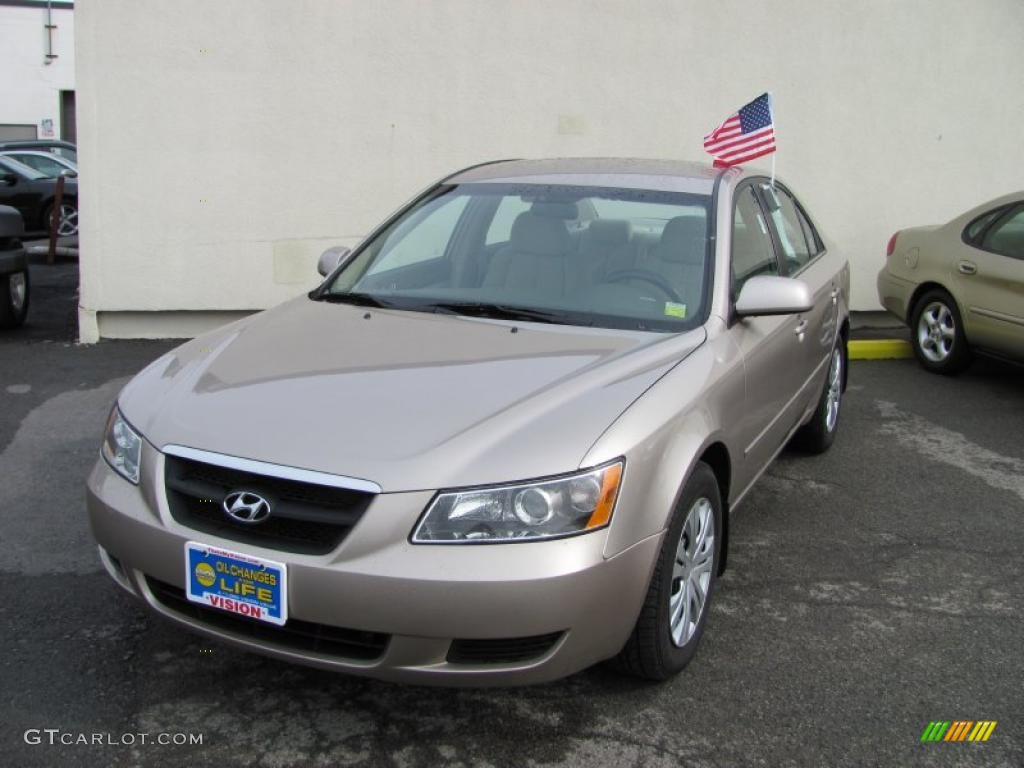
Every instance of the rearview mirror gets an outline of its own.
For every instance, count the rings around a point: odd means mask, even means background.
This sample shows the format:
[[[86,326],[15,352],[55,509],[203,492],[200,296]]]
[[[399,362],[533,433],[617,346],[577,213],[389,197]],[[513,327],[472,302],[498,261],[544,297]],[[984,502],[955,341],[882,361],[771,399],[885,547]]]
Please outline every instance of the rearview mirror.
[[[736,314],[741,317],[797,314],[809,311],[813,305],[810,288],[803,281],[793,278],[774,276],[755,276],[745,282],[735,303]]]
[[[319,258],[317,268],[319,274],[324,277],[330,274],[347,259],[351,252],[350,248],[343,246],[335,246],[325,250]]]

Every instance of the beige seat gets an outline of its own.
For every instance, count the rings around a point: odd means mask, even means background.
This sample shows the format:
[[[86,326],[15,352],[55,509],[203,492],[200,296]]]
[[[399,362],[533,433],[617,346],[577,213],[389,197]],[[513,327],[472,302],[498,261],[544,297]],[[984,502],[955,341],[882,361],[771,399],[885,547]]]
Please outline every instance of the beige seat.
[[[602,282],[607,275],[615,272],[633,268],[635,260],[632,241],[632,227],[630,221],[614,219],[594,219],[581,234],[578,248],[570,257],[570,274],[575,284],[570,286],[571,289],[579,290]]]
[[[528,210],[518,216],[512,226],[509,244],[495,253],[482,282],[483,287],[505,289],[511,297],[519,297],[524,301],[539,297],[561,297],[566,291],[566,259],[571,247],[571,239],[564,221],[560,218],[539,215]]]
[[[684,303],[691,307],[698,307],[703,289],[707,244],[706,219],[701,216],[680,216],[668,220],[657,245],[652,248],[642,267],[662,275],[670,284]]]

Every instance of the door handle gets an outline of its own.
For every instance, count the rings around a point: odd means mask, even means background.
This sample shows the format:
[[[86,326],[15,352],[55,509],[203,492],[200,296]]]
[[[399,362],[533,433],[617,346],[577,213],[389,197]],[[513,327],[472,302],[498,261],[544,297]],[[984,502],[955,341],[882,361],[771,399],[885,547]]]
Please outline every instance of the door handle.
[[[977,265],[972,262],[964,260],[958,261],[958,268],[959,272],[965,275],[973,275],[977,273]]]
[[[794,330],[794,334],[802,341],[807,329],[808,325],[807,321],[801,318],[796,326]]]
[[[831,300],[833,304],[837,304],[839,293],[839,289],[833,286],[830,295]]]

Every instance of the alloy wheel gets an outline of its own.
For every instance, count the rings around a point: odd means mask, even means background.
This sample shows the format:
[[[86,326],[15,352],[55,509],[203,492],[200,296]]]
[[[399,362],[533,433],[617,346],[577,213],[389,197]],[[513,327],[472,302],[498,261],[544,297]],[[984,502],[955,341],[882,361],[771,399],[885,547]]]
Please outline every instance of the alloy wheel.
[[[673,565],[673,575],[669,601],[669,628],[673,643],[678,647],[682,647],[693,637],[705,608],[711,581],[715,547],[715,528],[714,511],[710,501],[705,496],[696,500],[690,509],[683,525]]]
[[[833,352],[829,375],[826,403],[826,431],[831,432],[835,429],[839,414],[842,395],[842,374],[843,358],[840,349],[836,348]]]
[[[76,235],[78,231],[78,226],[77,222],[78,214],[76,206],[70,203],[61,203],[57,232],[58,236],[67,237]],[[51,217],[55,214],[51,213]]]
[[[8,279],[9,288],[10,302],[12,308],[15,316],[20,315],[24,307],[27,295],[26,280],[25,273],[19,272],[10,275]]]
[[[928,304],[921,313],[918,321],[917,332],[917,339],[919,348],[926,359],[933,363],[940,363],[945,361],[952,353],[956,332],[954,316],[950,308],[940,301],[935,301]]]

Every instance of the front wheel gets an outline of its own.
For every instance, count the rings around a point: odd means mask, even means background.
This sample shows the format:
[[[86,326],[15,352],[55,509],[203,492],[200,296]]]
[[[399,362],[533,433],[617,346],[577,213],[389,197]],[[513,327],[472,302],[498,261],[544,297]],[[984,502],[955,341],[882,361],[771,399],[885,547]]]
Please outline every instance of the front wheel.
[[[70,237],[78,234],[78,215],[77,206],[74,200],[63,200],[60,206],[57,228],[57,233],[59,237]],[[44,218],[48,232],[52,228],[54,216],[58,214],[52,203],[47,210]]]
[[[660,681],[668,679],[683,669],[695,654],[704,629],[717,575],[722,535],[722,504],[716,478],[709,466],[702,462],[697,464],[686,484],[670,522],[643,606],[631,637],[614,662],[619,669],[639,677]]]
[[[26,270],[0,276],[0,329],[11,329],[19,327],[25,320],[28,312],[29,298],[29,274],[27,268]]]
[[[841,336],[832,351],[827,378],[816,408],[810,420],[797,431],[792,440],[792,446],[805,453],[819,454],[828,450],[834,441],[838,426],[845,385],[847,357],[845,341]]]

